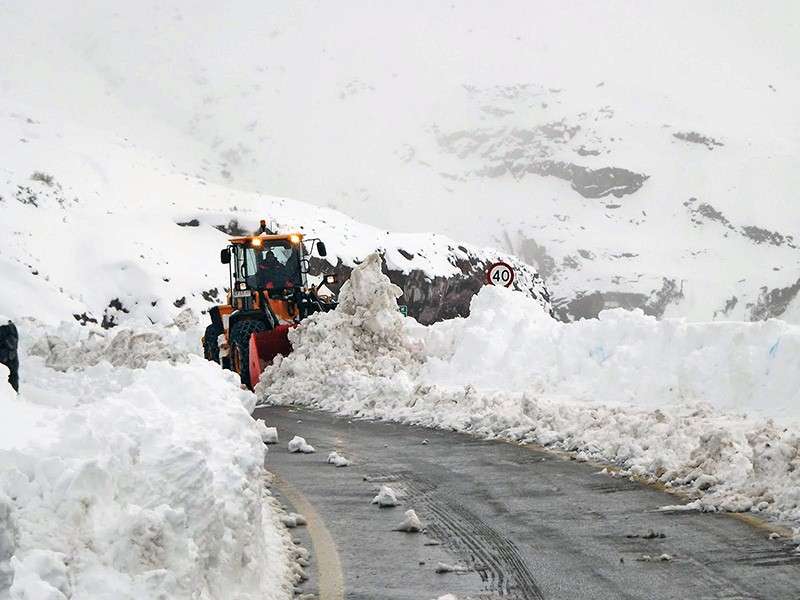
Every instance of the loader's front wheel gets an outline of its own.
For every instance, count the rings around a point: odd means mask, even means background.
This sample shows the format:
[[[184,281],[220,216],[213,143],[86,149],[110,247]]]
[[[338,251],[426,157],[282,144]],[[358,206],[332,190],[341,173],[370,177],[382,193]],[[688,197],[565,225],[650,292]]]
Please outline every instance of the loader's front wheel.
[[[204,338],[203,336],[204,356],[207,360],[220,363],[220,350],[218,344],[218,338],[222,333],[216,325],[212,323],[206,328]]]
[[[231,343],[231,353],[232,369],[239,373],[241,382],[251,389],[249,361],[249,348],[250,338],[253,333],[268,330],[267,323],[254,319],[246,319],[237,322],[232,326],[230,335]]]

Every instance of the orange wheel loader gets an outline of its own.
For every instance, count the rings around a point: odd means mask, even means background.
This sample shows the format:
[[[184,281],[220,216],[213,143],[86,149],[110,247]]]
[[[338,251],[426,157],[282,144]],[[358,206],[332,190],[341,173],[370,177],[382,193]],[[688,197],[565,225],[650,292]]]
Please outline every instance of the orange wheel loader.
[[[326,257],[325,243],[316,238],[306,238],[300,233],[279,234],[269,230],[263,220],[254,235],[231,238],[220,254],[221,263],[229,265],[229,288],[226,304],[215,306],[209,310],[211,320],[202,339],[205,357],[239,373],[242,383],[251,390],[259,380],[264,368],[278,355],[287,355],[291,350],[288,331],[309,315],[334,309],[337,305],[333,290],[336,286],[336,276],[331,274],[324,275],[317,285],[309,283],[309,259],[315,250],[320,257]]]

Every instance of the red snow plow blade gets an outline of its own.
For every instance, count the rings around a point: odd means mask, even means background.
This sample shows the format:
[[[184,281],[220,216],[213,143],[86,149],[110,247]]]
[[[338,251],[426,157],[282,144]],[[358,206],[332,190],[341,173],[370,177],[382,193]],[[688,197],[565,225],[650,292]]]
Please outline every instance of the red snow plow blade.
[[[279,325],[272,330],[253,333],[250,338],[249,347],[249,368],[251,387],[255,387],[265,367],[271,363],[277,355],[287,356],[293,349],[287,335],[292,325]]]

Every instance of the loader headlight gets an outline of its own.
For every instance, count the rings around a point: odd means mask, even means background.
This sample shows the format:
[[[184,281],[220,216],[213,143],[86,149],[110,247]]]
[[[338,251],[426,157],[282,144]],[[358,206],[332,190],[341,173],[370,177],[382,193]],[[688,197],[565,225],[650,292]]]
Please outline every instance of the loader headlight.
[[[300,243],[301,239],[299,235],[295,234],[289,235],[289,239],[290,243],[295,245]]]
[[[330,274],[325,276],[325,283],[328,284],[335,284],[337,280],[336,275],[334,274]]]
[[[247,285],[246,282],[239,282],[237,286],[239,290],[243,290],[247,289]]]
[[[256,237],[251,239],[251,245],[254,247],[260,247],[262,246],[262,242],[261,238]]]

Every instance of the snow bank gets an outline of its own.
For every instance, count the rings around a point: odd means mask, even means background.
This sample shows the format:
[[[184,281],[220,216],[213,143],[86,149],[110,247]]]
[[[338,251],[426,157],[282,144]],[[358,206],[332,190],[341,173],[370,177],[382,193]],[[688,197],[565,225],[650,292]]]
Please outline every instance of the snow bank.
[[[39,339],[29,350],[31,355],[43,357],[47,367],[61,371],[70,369],[96,365],[104,360],[116,367],[143,368],[152,361],[188,362],[187,353],[175,350],[167,344],[158,332],[138,332],[128,329],[123,329],[105,336],[95,335],[73,344],[57,335],[46,335]]]
[[[194,355],[180,363],[150,362],[137,369],[113,366],[106,361],[61,373],[47,368],[42,357],[27,357],[22,396],[18,399],[7,384],[0,382],[0,599],[131,598],[254,598],[276,600],[292,597],[288,559],[291,541],[279,521],[278,511],[265,485],[263,430],[250,416],[255,401],[251,393],[240,390],[235,377]]]
[[[657,321],[638,312],[607,311],[598,319],[566,324],[549,319],[533,301],[507,289],[486,287],[473,299],[470,317],[423,327],[398,315],[393,300],[398,292],[379,271],[375,259],[365,262],[342,291],[340,310],[311,318],[291,334],[295,352],[268,368],[257,391],[264,403],[303,403],[348,414],[397,420],[540,444],[576,452],[581,459],[596,458],[618,464],[625,473],[660,480],[664,485],[683,488],[704,510],[764,511],[800,521],[800,474],[795,465],[800,443],[800,328],[775,320],[758,323],[688,323],[681,321]]]

